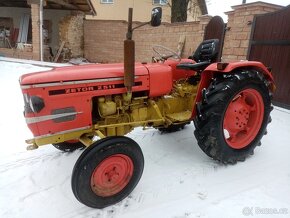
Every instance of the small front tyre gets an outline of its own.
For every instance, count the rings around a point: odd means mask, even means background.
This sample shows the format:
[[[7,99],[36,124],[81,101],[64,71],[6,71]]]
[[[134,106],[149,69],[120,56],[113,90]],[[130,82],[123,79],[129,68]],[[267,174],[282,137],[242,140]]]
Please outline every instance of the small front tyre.
[[[131,139],[126,137],[109,137],[99,140],[94,143],[84,151],[75,164],[72,175],[72,189],[75,196],[81,203],[93,208],[103,208],[116,203],[127,197],[133,190],[138,183],[142,175],[144,166],[144,158],[141,149],[137,143]]]

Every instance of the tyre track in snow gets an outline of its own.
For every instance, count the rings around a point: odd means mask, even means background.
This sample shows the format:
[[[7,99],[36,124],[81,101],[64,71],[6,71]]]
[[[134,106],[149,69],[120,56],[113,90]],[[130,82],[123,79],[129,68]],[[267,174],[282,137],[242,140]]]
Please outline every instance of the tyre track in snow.
[[[27,154],[25,153],[20,153],[21,156],[22,154],[28,157],[18,159],[16,158],[20,155],[13,155],[11,157],[7,158],[8,160],[8,162],[2,161],[0,162],[0,169],[0,173],[3,173],[9,170],[25,166],[29,166],[34,164],[36,163],[48,161],[56,159],[64,155],[60,153],[47,154],[43,154],[34,156],[27,156]],[[1,162],[5,162],[3,163],[1,163]],[[12,160],[14,161],[11,161]]]
[[[221,179],[217,180],[213,183],[211,174],[208,174],[199,181],[190,185],[190,178],[184,179],[188,181],[186,186],[180,189],[185,189],[189,192],[180,193],[173,196],[167,196],[166,202],[160,196],[160,200],[155,198],[153,203],[148,201],[142,206],[147,208],[146,213],[139,213],[137,209],[126,215],[129,217],[133,217],[137,214],[141,216],[146,214],[150,211],[166,211],[176,205],[185,205],[185,210],[190,212],[186,214],[196,214],[194,210],[189,209],[193,206],[186,207],[186,205],[194,205],[194,208],[206,208],[213,205],[216,205],[232,197],[260,187],[267,183],[270,179],[262,177],[265,173],[265,169],[279,169],[279,166],[288,164],[288,160],[277,160],[273,161],[261,161],[255,168],[251,168],[247,171],[241,171],[241,173],[234,176],[226,176],[227,180]],[[222,174],[226,173],[229,167],[233,168],[237,166],[220,166],[216,173],[223,170]],[[166,195],[162,190],[154,196]],[[277,180],[281,178],[276,178],[272,180],[273,184]],[[171,217],[185,217],[182,215],[177,215]],[[198,215],[189,217],[201,217]],[[174,188],[178,189],[177,184]],[[192,190],[196,187],[196,191]],[[171,214],[175,214],[173,210]],[[244,167],[249,164],[245,164]],[[206,212],[206,209],[202,210]]]
[[[221,172],[227,174],[226,171],[235,171],[235,168],[245,168],[252,163],[247,162],[232,166],[227,166],[221,165],[209,159],[201,162],[192,160],[197,165],[181,169],[177,167],[174,172],[164,165],[167,160],[174,157],[178,160],[178,155],[173,152],[169,152],[162,160],[158,161],[158,157],[151,159],[148,167],[161,167],[164,174],[167,175],[166,178],[175,178],[174,181],[169,180],[164,182],[164,175],[156,175],[152,178],[142,178],[141,184],[147,183],[147,190],[140,192],[142,186],[133,192],[130,196],[118,204],[112,206],[101,210],[96,210],[81,206],[77,211],[73,208],[69,209],[66,213],[60,213],[61,217],[99,217],[110,218],[122,216],[126,214],[134,215],[139,213],[139,208],[145,211],[159,210],[163,207],[168,209],[169,205],[180,204],[184,204],[185,198],[193,202],[198,207],[206,207],[212,204],[217,204],[225,199],[243,192],[249,190],[253,189],[263,183],[260,179],[266,168],[276,168],[287,163],[287,161],[278,160],[266,161],[266,160],[258,162],[254,168],[250,168],[246,171],[242,170],[240,174],[229,177],[227,181],[220,181],[212,182],[213,175]],[[24,166],[30,167],[34,165],[41,164],[47,161],[51,161],[55,166],[60,159],[66,158],[64,153],[53,152],[49,154],[34,155],[30,157],[21,158],[14,163],[8,163],[0,164],[1,169],[4,167],[17,171],[19,167]],[[22,197],[18,200],[24,201],[47,191],[59,191],[54,187],[60,185],[55,183],[54,185]],[[239,188],[238,184],[248,183],[248,179],[250,174],[253,181],[257,181],[249,185]],[[162,185],[155,189],[148,188],[148,184],[153,187],[156,182],[162,181]],[[180,217],[195,214],[189,211],[175,217]],[[225,187],[229,189],[227,192],[220,191]],[[177,190],[189,190],[182,193]],[[37,182],[30,179],[33,185]],[[248,161],[255,161],[251,157]],[[70,178],[67,175],[64,181]],[[164,196],[168,196],[165,202]],[[217,190],[219,186],[221,190]]]

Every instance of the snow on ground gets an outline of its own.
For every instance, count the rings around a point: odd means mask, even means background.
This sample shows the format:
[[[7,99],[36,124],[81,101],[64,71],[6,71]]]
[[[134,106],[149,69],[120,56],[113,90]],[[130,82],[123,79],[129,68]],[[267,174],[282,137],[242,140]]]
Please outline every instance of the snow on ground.
[[[289,157],[290,151],[289,141],[290,125],[290,111],[276,107],[272,113],[273,122],[268,126],[268,134],[262,139],[262,146],[257,148],[254,155],[249,158],[244,162],[229,166],[221,165],[207,157],[199,148],[193,135],[194,128],[192,124],[188,126],[182,131],[170,134],[161,134],[155,129],[145,130],[137,129],[128,135],[140,144],[144,153],[145,161],[144,173],[137,187],[129,197],[117,204],[101,210],[89,208],[79,203],[73,195],[70,185],[71,171],[82,150],[70,154],[61,152],[48,145],[33,151],[25,151],[25,146],[24,140],[31,137],[23,118],[23,102],[21,92],[18,83],[18,77],[22,74],[35,71],[46,70],[50,68],[37,67],[27,64],[11,63],[0,61],[0,88],[1,98],[0,117],[1,147],[0,160],[0,217],[11,218],[49,218],[60,217],[64,218],[79,217],[103,218],[108,217],[126,217],[139,218],[146,217],[191,218],[195,217],[226,218],[254,216],[259,217],[290,217],[290,161]]]

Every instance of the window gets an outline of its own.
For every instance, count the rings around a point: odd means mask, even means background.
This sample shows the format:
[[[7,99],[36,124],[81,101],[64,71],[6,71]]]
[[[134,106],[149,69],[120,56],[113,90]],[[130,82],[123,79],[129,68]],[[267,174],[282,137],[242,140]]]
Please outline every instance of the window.
[[[167,0],[153,0],[153,4],[165,5],[169,3],[168,2]]]
[[[114,1],[112,0],[101,0],[101,3],[110,4],[114,3]]]
[[[0,48],[12,48],[14,42],[12,42],[13,32],[13,20],[12,18],[0,17]],[[14,36],[15,40],[17,39]],[[11,45],[12,43],[12,47]]]

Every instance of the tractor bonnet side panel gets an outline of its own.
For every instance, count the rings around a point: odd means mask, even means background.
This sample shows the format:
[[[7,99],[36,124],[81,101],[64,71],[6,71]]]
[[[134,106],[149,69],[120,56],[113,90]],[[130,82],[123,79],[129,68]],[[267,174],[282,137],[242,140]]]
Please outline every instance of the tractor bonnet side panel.
[[[115,77],[106,78],[98,78],[75,80],[72,81],[71,78],[77,76],[68,74],[60,76],[57,72],[58,80],[61,77],[66,79],[66,81],[57,81],[53,78],[49,78],[51,82],[28,84],[22,84],[29,79],[30,81],[44,79],[37,73],[35,74],[29,74],[24,80],[22,76],[21,88],[24,95],[25,107],[25,116],[27,124],[35,137],[41,137],[73,131],[76,131],[91,128],[93,124],[92,117],[92,98],[96,96],[102,96],[126,93],[126,89],[124,86],[124,80],[122,76],[116,73]],[[136,71],[135,84],[133,88],[133,92],[148,92],[149,86],[149,80],[147,68],[141,66]],[[36,99],[42,102],[42,105],[37,102],[32,102]],[[52,75],[44,74],[46,79]],[[38,108],[38,111],[32,110],[32,107]],[[98,71],[95,74],[97,78]],[[109,73],[111,77],[114,74]]]

